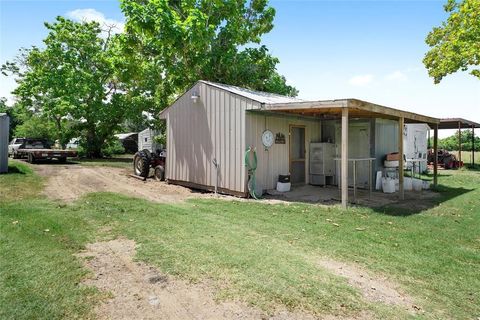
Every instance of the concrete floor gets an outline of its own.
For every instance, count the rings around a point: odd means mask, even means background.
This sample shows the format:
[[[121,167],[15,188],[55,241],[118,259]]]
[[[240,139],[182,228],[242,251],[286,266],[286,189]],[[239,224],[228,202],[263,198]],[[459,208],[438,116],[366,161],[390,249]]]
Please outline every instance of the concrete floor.
[[[264,198],[295,202],[301,202],[325,204],[336,204],[341,202],[340,191],[337,186],[325,186],[327,187],[308,185],[297,185],[292,187],[290,192],[279,192],[273,189],[268,191]],[[357,188],[357,195],[355,204],[370,207],[379,207],[387,205],[407,203],[410,205],[417,203],[420,205],[426,200],[434,199],[438,194],[429,190],[424,190],[420,192],[410,191],[405,191],[405,200],[400,203],[398,193],[386,194],[380,191],[372,191],[370,198],[368,190]],[[353,188],[349,188],[349,202],[354,204]]]

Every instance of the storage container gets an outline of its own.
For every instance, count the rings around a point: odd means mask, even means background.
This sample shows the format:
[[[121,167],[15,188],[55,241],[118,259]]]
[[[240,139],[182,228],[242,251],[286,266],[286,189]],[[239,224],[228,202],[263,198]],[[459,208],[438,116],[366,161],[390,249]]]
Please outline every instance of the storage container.
[[[413,186],[413,190],[416,191],[421,191],[423,187],[423,181],[420,179],[413,178],[412,182]]]
[[[286,192],[290,191],[291,187],[291,183],[290,182],[286,183],[281,182],[277,182],[277,186],[276,190],[280,192]]]
[[[395,179],[390,178],[386,177],[388,178],[382,178],[382,189],[384,193],[394,193],[395,191]]]

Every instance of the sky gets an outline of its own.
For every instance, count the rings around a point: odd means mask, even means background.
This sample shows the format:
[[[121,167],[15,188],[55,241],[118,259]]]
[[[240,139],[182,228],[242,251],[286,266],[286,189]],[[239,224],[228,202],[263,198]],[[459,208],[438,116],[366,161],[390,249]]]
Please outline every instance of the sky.
[[[458,72],[443,79],[440,84],[435,85],[421,62],[428,48],[424,40],[429,31],[447,18],[443,8],[444,1],[360,1],[319,1],[271,0],[269,4],[276,9],[275,26],[269,34],[264,35],[262,41],[279,60],[278,71],[286,77],[289,83],[299,89],[299,98],[311,100],[354,98],[365,100],[379,104],[436,117],[462,117],[480,123],[480,81],[467,73]],[[21,47],[40,46],[47,33],[43,25],[44,21],[53,21],[56,16],[61,15],[77,20],[96,20],[102,23],[117,24],[120,31],[123,26],[124,17],[116,0],[85,1],[81,0],[0,0],[0,64],[13,59]],[[15,80],[0,75],[0,95],[12,99],[10,92],[15,88]],[[453,133],[446,130],[440,133],[441,137]]]

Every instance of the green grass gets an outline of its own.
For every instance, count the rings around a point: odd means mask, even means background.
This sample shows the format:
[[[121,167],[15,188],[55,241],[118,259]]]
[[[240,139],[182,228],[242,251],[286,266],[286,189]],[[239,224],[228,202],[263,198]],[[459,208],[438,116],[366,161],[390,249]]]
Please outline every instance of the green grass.
[[[197,200],[175,205],[158,204],[109,193],[92,194],[71,205],[60,205],[37,198],[28,202],[12,199],[0,203],[0,238],[1,242],[0,271],[0,319],[24,319],[89,318],[94,304],[101,296],[94,290],[76,286],[86,272],[73,254],[89,242],[106,237],[126,236],[139,243],[137,258],[159,267],[162,271],[194,282],[208,279],[218,290],[217,298],[242,300],[270,312],[279,306],[305,310],[316,314],[355,315],[365,309],[378,318],[409,318],[403,310],[365,301],[358,291],[348,286],[346,281],[318,267],[315,262],[323,256],[361,265],[369,270],[389,276],[424,309],[423,318],[477,318],[480,314],[480,278],[477,273],[480,268],[480,171],[457,170],[441,172],[438,205],[420,213],[396,208],[352,208],[345,212],[339,208],[303,204],[273,205],[235,201]],[[38,178],[30,171],[19,178],[17,174],[0,176],[0,186],[13,181],[27,189]],[[102,234],[103,226],[111,226],[109,234]],[[360,226],[365,231],[355,231]],[[8,197],[15,197],[11,191]],[[23,169],[24,165],[14,164]]]
[[[84,158],[73,160],[71,162],[82,164],[84,166],[102,166],[106,167],[127,168],[134,168],[132,163],[133,159],[133,155],[126,154],[124,155],[119,155],[109,158],[92,159]]]

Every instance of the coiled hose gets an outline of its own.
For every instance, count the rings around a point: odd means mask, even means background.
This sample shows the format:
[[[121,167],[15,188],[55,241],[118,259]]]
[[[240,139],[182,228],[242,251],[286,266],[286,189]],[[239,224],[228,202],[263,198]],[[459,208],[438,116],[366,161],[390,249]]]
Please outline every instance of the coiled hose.
[[[257,156],[255,148],[250,147],[246,150],[245,157],[245,165],[247,169],[248,173],[248,181],[247,185],[249,193],[253,198],[258,200],[258,198],[255,192],[256,184],[255,172],[257,168]],[[253,162],[250,162],[251,158],[251,154],[253,154]]]

